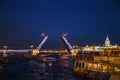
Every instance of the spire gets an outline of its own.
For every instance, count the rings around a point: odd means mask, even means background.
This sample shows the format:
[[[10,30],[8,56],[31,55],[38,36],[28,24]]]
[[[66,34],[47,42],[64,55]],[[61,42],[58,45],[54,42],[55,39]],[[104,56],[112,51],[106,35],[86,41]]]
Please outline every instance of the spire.
[[[108,34],[106,37],[106,40],[109,40]]]

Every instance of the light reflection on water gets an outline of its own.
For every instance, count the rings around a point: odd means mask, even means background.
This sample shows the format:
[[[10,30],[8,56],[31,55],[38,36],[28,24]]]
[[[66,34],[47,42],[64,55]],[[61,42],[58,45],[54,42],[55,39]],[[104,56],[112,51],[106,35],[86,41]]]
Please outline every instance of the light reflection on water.
[[[72,71],[68,71],[70,70],[64,68],[63,66],[62,68],[62,65],[66,67],[66,65],[69,65],[66,63],[61,64],[63,65],[59,64],[62,62],[54,63],[50,62],[52,63],[46,63],[33,60],[34,61],[30,61],[29,70],[29,72],[27,74],[26,80],[66,80],[64,79],[69,80],[75,80],[72,74]]]
[[[1,65],[0,68],[0,80],[76,80],[73,75],[72,71],[66,68],[67,67],[71,67],[70,61],[68,60],[61,60],[58,62],[44,62],[40,60],[42,59],[37,58],[39,59],[35,59],[24,61],[24,60],[18,63],[13,64],[9,64]],[[81,80],[80,78],[79,80]]]

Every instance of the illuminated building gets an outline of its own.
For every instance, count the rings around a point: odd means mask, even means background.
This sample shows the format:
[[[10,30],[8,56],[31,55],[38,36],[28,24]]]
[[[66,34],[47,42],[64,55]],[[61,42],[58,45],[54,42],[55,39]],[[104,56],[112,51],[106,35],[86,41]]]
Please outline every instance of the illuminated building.
[[[83,73],[87,73],[85,72],[89,71],[87,75],[90,76],[94,76],[96,72],[96,75],[98,74],[97,73],[101,73],[104,75],[98,75],[99,76],[104,78],[107,76],[103,74],[107,74],[111,75],[110,80],[116,80],[114,76],[114,79],[111,79],[113,75],[116,76],[120,76],[120,51],[120,46],[116,45],[112,45],[110,44],[110,40],[108,36],[108,34],[105,40],[105,44],[102,46],[88,46],[88,45],[82,48],[82,51],[89,51],[89,52],[98,50],[100,51],[100,54],[99,55],[95,55],[95,53],[93,52],[91,54],[89,53],[88,55],[88,52],[85,53],[87,54],[79,53],[81,54],[77,55],[76,60],[74,64],[74,71],[76,72]],[[120,80],[120,77],[119,78],[118,80]],[[99,80],[104,80],[102,79],[101,79]]]
[[[110,40],[107,34],[105,41],[105,44],[102,46],[88,46],[88,45],[84,47],[83,46],[83,50],[101,50],[101,51],[105,49],[116,48],[118,48],[118,45],[112,45],[110,44]]]

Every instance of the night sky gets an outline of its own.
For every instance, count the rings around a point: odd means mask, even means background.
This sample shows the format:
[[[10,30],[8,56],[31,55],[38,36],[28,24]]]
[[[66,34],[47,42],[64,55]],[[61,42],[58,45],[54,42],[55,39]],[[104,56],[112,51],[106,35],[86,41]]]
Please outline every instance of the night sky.
[[[49,35],[49,37],[46,43],[45,42],[44,48],[59,48],[64,47],[64,45],[61,40],[60,37],[63,33],[68,33],[68,37],[67,38],[69,42],[73,45],[76,44],[80,46],[87,45],[85,44],[94,45],[103,45],[106,35],[108,34],[110,38],[112,44],[120,44],[120,0],[0,0],[0,46],[6,45],[11,46],[23,46],[28,47],[28,44],[33,44],[37,46],[43,38],[40,35],[41,33],[45,33]]]

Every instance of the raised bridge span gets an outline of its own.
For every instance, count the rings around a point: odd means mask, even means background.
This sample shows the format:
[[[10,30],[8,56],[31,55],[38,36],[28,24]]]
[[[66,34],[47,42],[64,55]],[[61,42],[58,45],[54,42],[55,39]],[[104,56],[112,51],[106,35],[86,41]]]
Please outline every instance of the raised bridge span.
[[[1,49],[0,52],[0,54],[5,53],[9,53],[7,54],[12,53],[28,53],[33,51],[35,49],[9,49],[11,50],[7,49]],[[39,50],[41,49],[43,45],[46,41],[48,39],[48,35],[42,34],[42,35],[44,38],[43,39],[36,49]]]

